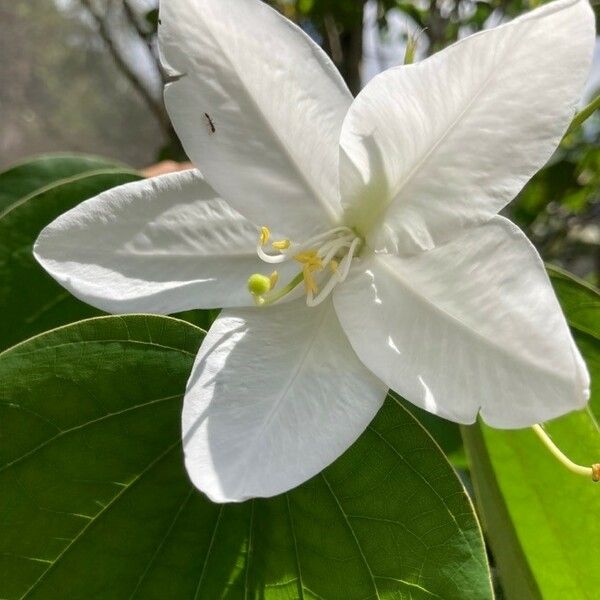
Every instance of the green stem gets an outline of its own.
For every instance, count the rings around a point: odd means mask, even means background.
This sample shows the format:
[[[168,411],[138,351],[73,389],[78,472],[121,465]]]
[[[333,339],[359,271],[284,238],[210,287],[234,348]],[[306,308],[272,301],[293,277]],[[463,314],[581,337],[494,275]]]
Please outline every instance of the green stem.
[[[597,97],[579,112],[576,114],[569,127],[566,134],[567,135],[571,133],[585,122],[596,110],[600,109],[600,93]]]
[[[294,290],[297,286],[301,284],[304,278],[301,271],[295,278],[290,281],[287,285],[280,289],[269,293],[262,297],[264,301],[259,306],[267,306],[272,304],[276,302]]]

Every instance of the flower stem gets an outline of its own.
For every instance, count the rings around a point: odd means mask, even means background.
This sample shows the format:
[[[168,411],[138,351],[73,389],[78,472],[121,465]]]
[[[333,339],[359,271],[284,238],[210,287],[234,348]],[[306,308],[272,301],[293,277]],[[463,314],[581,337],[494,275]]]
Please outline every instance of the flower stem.
[[[591,102],[579,112],[576,114],[569,127],[566,133],[566,135],[571,133],[585,122],[596,110],[600,109],[600,93],[595,99]]]
[[[577,464],[572,461],[558,448],[540,425],[538,424],[532,426],[533,430],[555,458],[569,470],[578,475],[589,477],[595,482],[600,481],[600,464],[596,464],[591,467],[585,467]]]

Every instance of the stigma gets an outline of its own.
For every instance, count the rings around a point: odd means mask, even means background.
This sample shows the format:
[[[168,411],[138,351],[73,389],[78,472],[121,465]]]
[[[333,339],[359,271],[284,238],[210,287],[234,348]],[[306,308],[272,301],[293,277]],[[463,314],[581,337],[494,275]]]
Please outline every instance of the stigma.
[[[278,275],[276,270],[269,276],[254,274],[249,278],[248,288],[258,307],[275,303],[303,284],[307,305],[313,307],[318,305],[328,297],[336,286],[347,278],[353,259],[361,249],[362,241],[353,230],[344,226],[340,226],[299,243],[286,239],[271,241],[271,233],[268,227],[261,227],[256,249],[259,257],[263,262],[273,265],[293,261],[299,264],[300,272],[286,285],[276,290]]]

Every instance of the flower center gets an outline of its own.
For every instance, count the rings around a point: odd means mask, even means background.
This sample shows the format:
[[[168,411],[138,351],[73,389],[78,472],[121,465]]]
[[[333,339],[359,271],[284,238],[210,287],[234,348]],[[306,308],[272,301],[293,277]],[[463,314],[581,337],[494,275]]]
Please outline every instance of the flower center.
[[[274,253],[267,253],[265,249],[269,243],[271,235],[268,227],[262,227],[257,246],[257,254],[265,263],[276,264],[292,261],[299,263],[302,270],[284,287],[277,289],[278,275],[276,271],[269,276],[253,274],[248,281],[248,287],[258,306],[272,304],[290,293],[300,284],[304,283],[307,306],[316,306],[325,300],[337,285],[347,278],[352,260],[360,249],[363,241],[349,228],[342,225],[300,243],[295,243],[286,239],[271,242],[270,246]]]

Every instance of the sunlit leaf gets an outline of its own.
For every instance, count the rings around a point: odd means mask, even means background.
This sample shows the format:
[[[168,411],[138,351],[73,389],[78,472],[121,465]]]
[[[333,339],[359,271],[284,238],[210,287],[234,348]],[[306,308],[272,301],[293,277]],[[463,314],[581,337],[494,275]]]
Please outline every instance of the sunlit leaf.
[[[551,456],[531,430],[513,431],[500,431],[485,427],[465,429],[465,440],[473,465],[472,473],[491,546],[498,563],[500,575],[508,600],[542,597],[546,600],[563,600],[567,598],[596,598],[600,584],[600,572],[597,568],[600,522],[597,517],[600,506],[600,485],[568,471]],[[584,355],[592,376],[592,398],[586,410],[576,412],[547,424],[546,429],[562,450],[575,461],[585,466],[600,461],[600,297],[597,291],[563,272],[550,268],[550,275],[579,347]]]
[[[105,169],[126,168],[116,161],[94,156],[78,155],[48,154],[25,160],[0,173],[0,213],[17,201],[43,188],[60,180],[76,176],[87,172]]]

